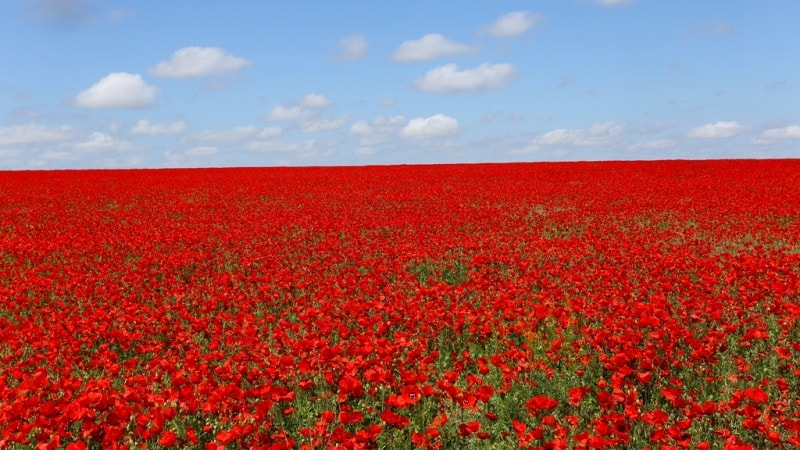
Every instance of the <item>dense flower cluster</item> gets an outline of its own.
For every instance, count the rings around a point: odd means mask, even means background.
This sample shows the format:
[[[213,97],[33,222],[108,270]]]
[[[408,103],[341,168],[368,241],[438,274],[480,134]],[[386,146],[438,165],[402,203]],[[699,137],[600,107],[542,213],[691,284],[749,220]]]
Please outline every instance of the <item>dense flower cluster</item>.
[[[0,448],[319,448],[711,448],[750,449],[800,446],[800,161],[679,161],[340,168],[20,172],[0,174]]]

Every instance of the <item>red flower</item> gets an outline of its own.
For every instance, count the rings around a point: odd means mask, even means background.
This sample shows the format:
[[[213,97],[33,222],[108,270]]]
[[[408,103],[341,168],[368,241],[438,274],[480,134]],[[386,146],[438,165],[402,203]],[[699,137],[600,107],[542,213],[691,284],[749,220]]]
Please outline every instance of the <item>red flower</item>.
[[[460,424],[458,428],[458,434],[463,437],[469,436],[476,432],[480,430],[481,426],[481,423],[477,421],[471,421],[466,423]]]
[[[528,408],[531,415],[535,415],[542,411],[549,410],[554,408],[558,405],[558,401],[552,398],[548,397],[544,395],[539,395],[533,397],[526,402],[526,407]]]
[[[176,444],[177,440],[177,437],[175,433],[171,431],[164,431],[161,436],[158,442],[160,446],[170,447]]]
[[[588,392],[590,388],[586,387],[576,387],[568,390],[569,401],[570,405],[577,407],[580,406],[581,401]]]
[[[494,394],[494,388],[488,385],[484,385],[479,387],[476,391],[476,395],[479,400],[485,403],[489,401]]]
[[[400,415],[389,409],[386,409],[381,413],[380,417],[382,421],[395,428],[402,429],[409,427],[410,421],[407,417]]]
[[[744,396],[751,401],[757,404],[763,404],[769,402],[769,397],[767,393],[763,389],[759,388],[746,388],[744,391]]]
[[[339,390],[339,397],[340,401],[344,401],[347,397],[352,398],[358,398],[364,395],[363,383],[358,379],[349,375],[345,375],[340,379],[338,384]]]
[[[403,398],[406,405],[414,405],[420,401],[421,395],[420,389],[415,385],[406,385],[401,392],[401,397]]]
[[[662,395],[674,408],[683,408],[686,404],[682,397],[682,393],[680,389],[672,387],[666,387],[661,390]]]
[[[221,431],[216,434],[215,438],[218,444],[225,445],[229,444],[235,440],[235,436],[230,432],[226,431]]]
[[[362,412],[348,410],[344,410],[339,412],[338,418],[341,423],[348,425],[360,423],[363,419],[364,416]]]

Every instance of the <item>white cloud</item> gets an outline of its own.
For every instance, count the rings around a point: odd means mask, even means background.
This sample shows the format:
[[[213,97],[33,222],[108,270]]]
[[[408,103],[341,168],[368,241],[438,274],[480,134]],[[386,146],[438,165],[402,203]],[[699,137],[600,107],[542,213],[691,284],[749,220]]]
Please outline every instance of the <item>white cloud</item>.
[[[708,124],[694,128],[688,132],[687,136],[690,138],[701,139],[725,138],[732,137],[747,131],[747,127],[744,126],[735,121],[719,121],[712,124]]]
[[[484,63],[477,67],[471,69],[459,70],[456,64],[451,63],[428,71],[425,75],[415,81],[414,85],[419,91],[434,93],[483,92],[500,90],[506,87],[516,76],[516,68],[511,64],[506,63],[500,64]]]
[[[150,74],[156,76],[183,79],[204,77],[221,74],[226,72],[233,71],[251,64],[252,61],[225,53],[222,49],[215,47],[185,47],[174,52],[169,60],[160,62],[155,66],[149,69]]]
[[[262,131],[258,133],[257,137],[259,138],[266,139],[273,138],[281,136],[283,131],[280,127],[273,126],[271,127],[265,127]]]
[[[315,121],[319,122],[320,119],[313,120],[316,113],[311,109],[317,109],[327,107],[334,103],[323,94],[312,93],[299,100],[292,101],[287,105],[279,104],[272,108],[268,114],[263,119],[267,121],[283,121],[302,120],[310,123]]]
[[[189,156],[204,156],[214,154],[219,150],[213,146],[200,146],[196,147],[190,148],[185,151],[185,154]]]
[[[425,61],[453,55],[468,54],[478,54],[479,50],[475,47],[457,43],[444,37],[440,34],[428,34],[419,39],[404,41],[394,52],[392,57],[395,61],[404,62],[412,62]]]
[[[268,121],[275,121],[296,120],[310,117],[313,113],[307,109],[299,106],[292,106],[276,105],[268,114],[264,119]]]
[[[31,123],[29,124],[0,127],[0,147],[6,147],[38,144],[60,142],[65,141],[71,138],[73,134],[71,129],[66,126],[54,127]]]
[[[361,146],[371,146],[383,143],[389,141],[397,136],[401,128],[407,122],[404,116],[397,116],[387,117],[379,116],[370,121],[358,121],[350,127],[350,133],[360,137]]]
[[[130,133],[136,135],[174,135],[183,133],[187,128],[188,124],[184,121],[178,121],[167,124],[152,124],[146,119],[141,119],[131,128]]]
[[[127,109],[138,109],[148,107],[155,103],[156,99],[157,89],[146,84],[140,75],[121,72],[109,74],[86,90],[78,94],[75,99],[75,105],[82,108],[97,109],[108,109],[112,108]]]
[[[300,103],[305,107],[314,108],[318,108],[327,107],[332,105],[332,101],[323,95],[321,94],[312,93],[305,96]]]
[[[785,127],[779,128],[772,128],[765,130],[759,134],[759,138],[769,140],[794,139],[800,139],[800,125],[790,125]]]
[[[495,37],[502,38],[516,37],[523,34],[541,20],[541,16],[530,11],[514,11],[506,14],[498,18],[492,25],[485,27],[484,32]]]
[[[625,125],[616,122],[610,121],[608,122],[599,123],[591,125],[587,133],[587,140],[589,143],[593,143],[599,140],[605,140],[617,136],[623,132]]]
[[[546,146],[551,145],[579,145],[585,141],[585,134],[583,130],[577,129],[554,129],[534,139],[533,143],[537,145],[542,145]]]
[[[351,132],[355,134],[364,135],[371,134],[377,130],[385,131],[388,128],[394,128],[402,125],[406,123],[406,120],[403,116],[399,115],[397,116],[387,117],[379,116],[369,122],[365,121],[360,121],[351,126]]]
[[[413,139],[441,139],[458,133],[459,129],[459,122],[454,118],[441,114],[437,114],[426,118],[417,118],[410,120],[406,126],[401,130],[400,135],[403,137]]]
[[[366,37],[356,34],[345,37],[338,42],[338,52],[335,58],[340,61],[351,61],[363,58],[366,54],[368,46]]]
[[[527,147],[520,149],[513,149],[510,153],[533,153],[538,151],[543,147],[573,147],[606,146],[616,142],[616,138],[621,135],[626,126],[617,122],[609,121],[591,125],[588,130],[578,129],[568,129],[562,128],[549,131],[531,140]]]
[[[340,128],[347,122],[347,116],[343,116],[336,119],[332,119],[327,117],[322,117],[305,120],[299,123],[299,128],[302,133],[312,133],[330,131]]]
[[[143,148],[143,147],[126,140],[121,140],[109,135],[99,132],[94,132],[85,140],[73,145],[73,148],[78,151],[85,152],[125,152],[139,150]]]

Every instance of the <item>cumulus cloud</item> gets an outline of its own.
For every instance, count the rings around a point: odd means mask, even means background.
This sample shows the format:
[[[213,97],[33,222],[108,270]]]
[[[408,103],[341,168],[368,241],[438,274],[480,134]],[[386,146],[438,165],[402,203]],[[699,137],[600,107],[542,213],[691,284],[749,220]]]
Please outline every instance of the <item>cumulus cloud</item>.
[[[768,129],[762,132],[760,136],[764,138],[771,139],[800,139],[800,125],[791,125],[786,127],[778,128],[774,128]]]
[[[574,147],[605,146],[615,142],[615,139],[621,135],[626,125],[611,121],[591,125],[588,129],[570,129],[562,128],[549,131],[532,139],[526,148],[519,149],[515,149],[510,152],[514,153],[531,153],[539,151],[543,147]]]
[[[187,129],[188,125],[185,121],[177,121],[167,124],[155,124],[151,123],[146,119],[141,119],[131,128],[130,133],[136,135],[174,135],[183,133]]]
[[[599,140],[605,140],[620,135],[624,129],[626,125],[611,121],[600,123],[591,125],[587,133],[588,143],[593,143]]]
[[[269,139],[281,136],[283,131],[280,127],[273,126],[271,127],[265,127],[262,131],[257,134],[257,137],[263,139]]]
[[[405,41],[396,49],[392,55],[393,60],[400,62],[415,62],[431,60],[447,56],[456,55],[470,55],[478,54],[479,50],[475,47],[457,43],[444,37],[440,34],[428,34],[417,40],[409,40]]]
[[[459,133],[459,122],[454,118],[441,114],[437,114],[426,118],[416,118],[409,121],[399,134],[403,137],[413,139],[440,139]]]
[[[516,76],[516,68],[511,64],[506,63],[500,64],[484,63],[475,68],[460,70],[456,64],[451,63],[428,71],[425,75],[414,82],[414,87],[423,92],[448,94],[462,92],[482,92],[495,91],[505,88]]]
[[[152,105],[156,102],[157,88],[146,84],[140,75],[121,72],[109,74],[86,90],[78,94],[74,101],[75,105],[81,108],[96,109],[141,109]]]
[[[555,129],[544,134],[534,139],[533,143],[537,145],[579,145],[584,142],[584,138],[585,134],[583,130],[577,129]]]
[[[301,101],[301,105],[306,107],[313,108],[318,108],[327,107],[332,105],[332,101],[325,96],[321,94],[312,93],[305,96]]]
[[[356,34],[355,35],[351,35],[341,39],[338,44],[338,52],[334,58],[340,61],[351,61],[363,58],[366,54],[368,46],[366,37],[362,35]]]
[[[30,124],[16,125],[4,127],[0,127],[0,147],[22,146],[61,142],[68,140],[73,136],[72,130],[67,126],[55,127],[31,123]]]
[[[183,79],[204,77],[223,74],[223,73],[233,71],[252,64],[252,61],[226,53],[222,49],[215,47],[192,47],[184,47],[174,52],[169,60],[160,62],[155,66],[149,69],[150,74],[156,76]]]
[[[293,106],[277,105],[266,115],[265,120],[270,121],[282,121],[303,119],[311,116],[313,112],[300,106]]]
[[[370,121],[359,121],[353,124],[350,128],[350,134],[360,137],[361,146],[371,146],[387,142],[395,138],[398,134],[402,126],[406,124],[407,120],[401,115],[389,117],[379,116]]]
[[[334,103],[324,95],[316,93],[311,93],[300,99],[292,101],[288,104],[279,104],[272,108],[268,114],[263,119],[270,122],[277,121],[296,121],[298,127],[301,132],[308,133],[327,131],[339,128],[345,124],[347,117],[343,116],[337,119],[331,119],[327,117],[320,116],[317,110],[331,106]]]
[[[312,118],[315,114],[312,109],[326,108],[334,103],[324,95],[315,93],[311,93],[299,100],[292,101],[287,105],[279,104],[272,108],[268,114],[263,118],[267,121],[279,121],[306,120]]]
[[[530,11],[513,11],[501,16],[492,24],[483,29],[484,32],[492,36],[500,38],[507,38],[519,36],[523,34],[535,25],[541,20],[541,16]]]
[[[717,121],[719,122],[704,125],[690,130],[687,135],[689,138],[702,139],[711,139],[732,137],[747,131],[747,127],[744,126],[735,121]]]
[[[126,140],[122,140],[101,132],[94,132],[85,140],[74,144],[73,148],[78,151],[85,152],[128,152],[142,149],[143,147]]]
[[[301,121],[298,125],[301,132],[306,133],[312,133],[330,131],[340,128],[347,122],[347,116],[343,116],[336,119],[332,119],[327,117],[319,117]]]

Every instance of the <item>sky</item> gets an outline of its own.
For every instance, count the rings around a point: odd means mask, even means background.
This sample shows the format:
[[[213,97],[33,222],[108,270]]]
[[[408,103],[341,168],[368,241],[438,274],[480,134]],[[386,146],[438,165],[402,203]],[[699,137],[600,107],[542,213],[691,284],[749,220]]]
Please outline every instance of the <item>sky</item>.
[[[800,2],[796,0],[740,0],[356,1],[311,1],[1,0],[0,17],[0,169],[354,165],[533,161],[691,159],[800,157]]]

